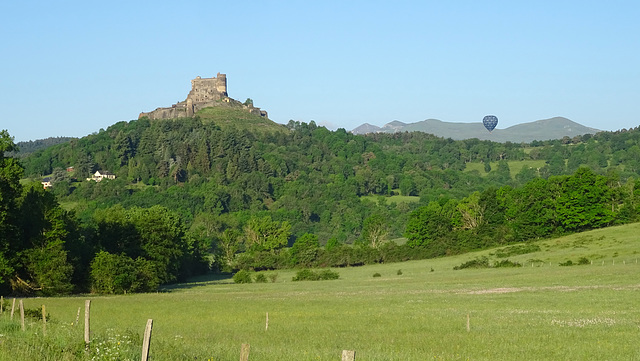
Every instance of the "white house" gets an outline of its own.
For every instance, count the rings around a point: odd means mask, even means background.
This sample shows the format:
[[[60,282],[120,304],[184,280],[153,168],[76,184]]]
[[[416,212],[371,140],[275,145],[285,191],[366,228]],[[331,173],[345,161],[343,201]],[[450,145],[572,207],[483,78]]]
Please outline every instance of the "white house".
[[[98,182],[102,181],[104,179],[115,179],[116,175],[110,172],[106,171],[100,172],[102,171],[96,171],[94,175],[91,178],[87,178],[88,181],[91,180]]]

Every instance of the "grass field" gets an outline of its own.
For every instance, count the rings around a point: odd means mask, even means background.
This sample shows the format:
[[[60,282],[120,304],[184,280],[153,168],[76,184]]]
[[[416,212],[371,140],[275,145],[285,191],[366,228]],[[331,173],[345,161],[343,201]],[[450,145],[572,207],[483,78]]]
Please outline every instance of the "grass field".
[[[429,260],[339,269],[340,279],[334,281],[290,282],[295,271],[279,271],[276,283],[236,285],[228,279],[201,278],[156,294],[30,299],[23,300],[27,308],[38,308],[45,303],[51,319],[44,337],[39,322],[31,320],[24,334],[15,322],[10,321],[6,310],[0,318],[0,360],[106,360],[105,352],[117,353],[121,359],[139,359],[142,334],[148,318],[154,319],[151,360],[238,360],[242,342],[251,344],[251,360],[340,360],[341,350],[355,350],[358,360],[640,360],[640,263],[639,223],[538,242],[532,247],[503,247],[471,254]],[[90,353],[83,352],[82,326],[72,327],[78,309],[87,297],[92,300],[92,344]],[[507,259],[522,263],[525,267],[452,270],[454,266],[484,255],[493,262],[510,253]],[[583,257],[590,261],[586,265],[562,267],[558,264],[571,260],[575,263]],[[269,328],[265,329],[266,312],[269,316]]]
[[[523,166],[525,166],[536,169],[541,168],[546,164],[544,160],[527,160],[517,161],[511,160],[507,162],[510,170],[511,178],[514,179],[516,174],[517,174],[522,170]],[[489,173],[484,172],[484,163],[476,162],[471,163],[467,163],[466,166],[465,171],[469,172],[474,170],[478,171],[481,176],[485,176]],[[496,170],[498,166],[498,162],[490,162],[492,170]]]

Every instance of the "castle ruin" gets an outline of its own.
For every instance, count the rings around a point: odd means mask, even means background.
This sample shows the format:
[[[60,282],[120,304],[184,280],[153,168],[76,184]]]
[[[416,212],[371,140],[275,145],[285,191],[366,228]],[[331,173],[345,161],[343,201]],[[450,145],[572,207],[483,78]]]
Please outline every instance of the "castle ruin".
[[[267,112],[250,104],[243,104],[236,100],[229,97],[227,91],[227,79],[226,74],[217,73],[217,77],[207,78],[202,78],[198,75],[195,79],[191,80],[192,88],[185,100],[172,105],[172,107],[158,108],[150,112],[144,112],[140,113],[139,118],[146,117],[150,119],[168,119],[186,117],[193,117],[195,113],[204,108],[220,106],[240,106],[250,112],[267,118]]]

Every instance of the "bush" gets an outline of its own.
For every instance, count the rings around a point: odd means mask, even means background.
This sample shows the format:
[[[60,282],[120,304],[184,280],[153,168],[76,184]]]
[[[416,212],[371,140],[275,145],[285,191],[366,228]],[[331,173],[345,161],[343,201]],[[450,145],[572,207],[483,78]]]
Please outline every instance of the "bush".
[[[278,277],[278,274],[277,273],[273,273],[268,275],[269,278],[272,283],[275,283]]]
[[[453,268],[454,270],[458,270],[468,268],[488,268],[490,267],[488,258],[486,257],[478,257],[480,258],[473,259]]]
[[[339,279],[339,274],[336,272],[329,269],[321,271],[320,270],[318,277],[319,280],[330,280]]]
[[[494,268],[515,267],[521,267],[522,265],[520,263],[511,261],[507,259],[506,259],[498,262],[494,263]]]
[[[304,281],[329,280],[338,279],[340,275],[336,272],[332,271],[328,269],[327,270],[323,270],[317,273],[308,269],[304,269],[297,272],[296,275],[292,279],[292,281]]]
[[[559,263],[560,266],[572,266],[575,264],[570,260],[565,261],[567,262]]]
[[[379,273],[374,273],[373,276],[374,278],[379,277],[381,277],[381,274]]]
[[[294,277],[293,276],[292,281],[302,281],[309,280],[313,281],[318,280],[318,275],[311,270],[307,269],[303,269],[303,270],[298,271]]]
[[[397,272],[397,275],[402,275],[403,273],[401,269],[400,268]]]
[[[578,265],[587,265],[591,264],[591,261],[585,257],[581,257],[578,261]]]
[[[267,283],[267,278],[264,273],[259,273],[255,275],[254,282],[256,283]]]
[[[246,283],[251,283],[252,281],[251,273],[245,270],[241,270],[234,274],[232,278],[234,282],[239,284]]]

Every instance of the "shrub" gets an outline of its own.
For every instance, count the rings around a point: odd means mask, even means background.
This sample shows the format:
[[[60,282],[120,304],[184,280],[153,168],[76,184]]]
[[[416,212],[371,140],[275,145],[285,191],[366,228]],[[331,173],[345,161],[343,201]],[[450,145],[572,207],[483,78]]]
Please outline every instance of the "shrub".
[[[335,272],[328,269],[327,270],[323,270],[317,273],[308,269],[304,269],[297,272],[296,275],[292,279],[292,281],[303,281],[307,280],[311,281],[322,280],[330,280],[339,278],[339,273]]]
[[[299,271],[298,271],[294,277],[293,276],[292,281],[318,280],[318,275],[311,270],[309,269],[304,269]]]
[[[381,277],[381,274],[376,272],[376,273],[373,274],[373,276],[374,278],[379,277]]]
[[[332,280],[337,279],[339,278],[339,274],[336,272],[329,269],[327,269],[319,272],[318,277],[319,280]]]
[[[572,266],[575,264],[570,260],[565,261],[567,262],[559,263],[560,266]]]
[[[241,270],[234,274],[232,278],[234,282],[239,284],[244,283],[251,283],[252,281],[251,273],[245,270]]]
[[[402,275],[403,273],[401,269],[400,268],[397,272],[397,275]]]
[[[495,263],[493,267],[497,268],[510,267],[521,267],[522,265],[520,263],[508,260],[509,259],[505,259]]]
[[[277,273],[273,273],[268,275],[269,278],[272,283],[275,283],[278,277],[278,274]]]
[[[578,265],[587,265],[591,263],[591,261],[585,257],[581,257],[578,261]]]
[[[486,257],[478,257],[480,258],[473,259],[453,268],[454,270],[458,270],[468,268],[488,268],[490,267],[488,258]]]
[[[264,273],[259,273],[255,275],[254,282],[256,283],[267,283],[267,278]]]

